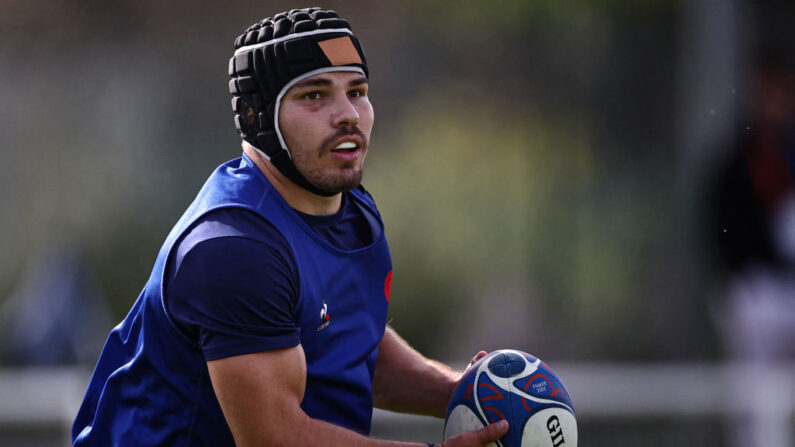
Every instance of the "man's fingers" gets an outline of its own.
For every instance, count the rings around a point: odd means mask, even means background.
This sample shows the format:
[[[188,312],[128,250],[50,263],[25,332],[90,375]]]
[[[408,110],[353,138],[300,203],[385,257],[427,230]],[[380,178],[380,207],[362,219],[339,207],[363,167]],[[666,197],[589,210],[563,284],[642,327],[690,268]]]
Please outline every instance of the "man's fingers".
[[[472,358],[470,362],[468,367],[470,367],[476,363],[479,360],[489,354],[485,351],[480,350],[473,358]]]
[[[476,432],[479,442],[484,445],[490,442],[496,441],[507,433],[509,425],[508,421],[504,419],[491,424],[481,429]]]
[[[483,447],[501,438],[507,433],[509,424],[506,420],[501,420],[478,430],[464,432],[445,441],[441,444],[437,444],[436,447]]]

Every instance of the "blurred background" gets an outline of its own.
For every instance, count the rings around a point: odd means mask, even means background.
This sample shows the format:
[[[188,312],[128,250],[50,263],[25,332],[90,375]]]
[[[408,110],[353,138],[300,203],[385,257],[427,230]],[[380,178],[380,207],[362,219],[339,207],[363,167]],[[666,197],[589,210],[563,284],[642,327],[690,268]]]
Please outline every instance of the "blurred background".
[[[315,1],[348,19],[367,52],[376,120],[364,182],[384,216],[395,262],[390,322],[409,342],[428,355],[461,366],[479,349],[518,348],[547,360],[568,385],[578,412],[581,445],[792,446],[793,438],[795,315],[795,64],[795,3],[789,1],[707,0],[479,1],[415,0],[388,2]],[[68,428],[107,333],[126,313],[146,281],[161,242],[213,169],[241,152],[227,88],[227,65],[236,36],[252,23],[282,10],[313,5],[282,1],[199,2],[142,0],[114,2],[1,0],[0,5],[0,439],[1,445],[40,446],[68,444]],[[427,432],[439,439],[441,421],[378,413],[375,435],[413,439]]]

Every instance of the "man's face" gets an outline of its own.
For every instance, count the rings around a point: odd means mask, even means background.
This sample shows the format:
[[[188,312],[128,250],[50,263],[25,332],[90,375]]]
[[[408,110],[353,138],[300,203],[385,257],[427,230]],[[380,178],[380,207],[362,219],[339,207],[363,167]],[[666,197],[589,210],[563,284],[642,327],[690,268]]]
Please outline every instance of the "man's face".
[[[366,153],[374,118],[373,108],[367,95],[368,87],[366,78],[358,72],[330,72],[316,75],[302,80],[289,89],[282,99],[279,112],[279,126],[295,166],[308,181],[318,188],[330,192],[341,192],[355,188],[361,181]]]

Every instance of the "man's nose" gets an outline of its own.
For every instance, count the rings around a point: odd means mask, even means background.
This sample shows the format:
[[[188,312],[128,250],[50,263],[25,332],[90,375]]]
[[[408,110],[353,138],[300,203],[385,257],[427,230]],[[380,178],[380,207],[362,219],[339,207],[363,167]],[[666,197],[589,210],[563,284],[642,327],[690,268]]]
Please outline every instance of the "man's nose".
[[[350,97],[346,93],[340,95],[335,99],[334,104],[333,127],[354,126],[358,124],[359,120],[359,113],[352,102]]]

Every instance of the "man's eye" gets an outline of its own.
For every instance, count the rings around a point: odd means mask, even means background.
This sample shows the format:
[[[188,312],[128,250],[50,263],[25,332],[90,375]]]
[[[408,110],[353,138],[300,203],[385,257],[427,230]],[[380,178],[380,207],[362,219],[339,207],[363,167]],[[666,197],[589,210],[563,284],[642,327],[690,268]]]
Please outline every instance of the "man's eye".
[[[349,94],[349,96],[356,98],[360,97],[365,96],[365,92],[361,90],[352,90]]]
[[[321,98],[321,94],[322,93],[314,91],[316,92],[310,92],[303,95],[303,98],[311,100],[316,100]]]

